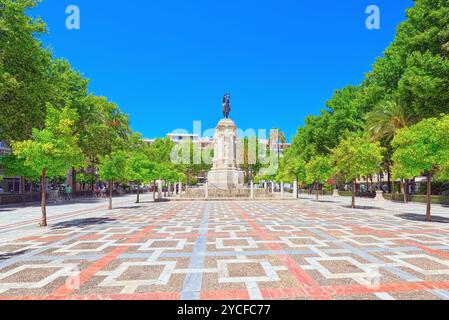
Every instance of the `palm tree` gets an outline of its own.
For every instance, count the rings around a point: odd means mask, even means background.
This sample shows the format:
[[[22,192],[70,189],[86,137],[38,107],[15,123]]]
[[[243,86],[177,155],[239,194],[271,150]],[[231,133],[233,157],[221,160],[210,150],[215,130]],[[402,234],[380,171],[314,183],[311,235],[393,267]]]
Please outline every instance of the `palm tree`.
[[[278,162],[279,164],[280,156],[280,145],[286,143],[286,137],[284,132],[283,132],[278,128],[273,128],[270,132],[270,136],[268,142],[268,147],[270,147],[273,142],[276,143],[277,152],[278,158]]]
[[[369,136],[372,141],[382,141],[389,145],[399,129],[406,128],[416,122],[416,120],[408,111],[404,105],[394,100],[389,100],[381,103],[375,107],[373,111],[369,112],[366,116],[366,130]],[[388,176],[388,187],[390,193],[391,191],[391,164],[387,162],[386,164]],[[406,188],[405,183],[402,181],[404,192],[404,198],[406,202]]]
[[[391,141],[398,130],[409,126],[414,123],[414,119],[407,111],[406,107],[402,104],[400,104],[395,101],[387,101],[374,108],[375,109],[366,115],[367,131],[370,136],[372,141],[377,141],[384,140]]]

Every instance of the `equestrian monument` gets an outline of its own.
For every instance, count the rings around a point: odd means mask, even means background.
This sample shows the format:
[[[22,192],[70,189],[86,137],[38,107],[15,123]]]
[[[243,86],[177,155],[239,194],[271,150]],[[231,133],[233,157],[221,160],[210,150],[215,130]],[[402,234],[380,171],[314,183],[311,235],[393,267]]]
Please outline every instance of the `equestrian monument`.
[[[208,174],[208,183],[210,188],[225,189],[239,189],[244,187],[244,173],[237,167],[237,147],[238,143],[237,128],[234,122],[229,118],[230,108],[230,94],[225,94],[223,101],[223,112],[224,118],[220,120],[216,128],[214,140],[214,151],[213,166],[211,170]]]

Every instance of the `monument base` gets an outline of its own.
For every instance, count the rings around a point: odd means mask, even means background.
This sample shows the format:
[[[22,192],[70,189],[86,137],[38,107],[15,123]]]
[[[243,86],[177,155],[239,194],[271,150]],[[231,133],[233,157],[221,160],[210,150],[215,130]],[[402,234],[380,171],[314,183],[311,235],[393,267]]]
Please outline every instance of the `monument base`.
[[[233,169],[218,169],[212,170],[208,173],[208,180],[209,188],[212,189],[216,188],[219,189],[234,189],[243,188],[244,184],[244,173],[241,171]]]
[[[262,188],[260,189],[253,189],[253,194],[251,197],[251,189],[249,188],[222,189],[216,188],[211,188],[206,191],[206,185],[198,188],[187,188],[182,194],[178,196],[178,199],[183,200],[227,200],[234,199],[249,200],[253,199],[258,200],[265,200],[276,199],[274,194]],[[207,187],[211,187],[209,183]]]
[[[376,190],[376,196],[374,200],[379,201],[385,201],[386,199],[384,197],[384,192],[382,190],[378,190],[377,192]]]

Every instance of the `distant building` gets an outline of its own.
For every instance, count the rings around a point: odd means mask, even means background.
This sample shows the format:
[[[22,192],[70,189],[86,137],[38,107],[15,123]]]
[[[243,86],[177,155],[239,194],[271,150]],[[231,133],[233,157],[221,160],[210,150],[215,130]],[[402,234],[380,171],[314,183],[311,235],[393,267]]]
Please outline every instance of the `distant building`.
[[[7,192],[13,189],[14,188],[15,178],[11,177],[4,177],[0,182],[0,186],[3,191],[3,192]],[[11,152],[11,150],[7,144],[2,141],[0,141],[0,157],[3,155],[12,153]],[[3,169],[0,165],[0,176],[3,175]]]
[[[7,144],[2,141],[0,141],[0,156],[2,155],[11,153],[11,150]]]
[[[214,137],[205,137],[199,138],[198,134],[175,133],[171,133],[167,135],[175,144],[180,144],[186,141],[191,141],[197,144],[201,144],[201,148],[204,149],[211,147],[212,149],[214,142]],[[279,153],[282,157],[285,151],[292,145],[289,143],[281,143],[279,144],[272,144],[271,149],[275,154]],[[260,139],[258,142],[266,146],[270,142],[266,139]],[[155,139],[143,139],[146,143],[150,144],[154,143]]]

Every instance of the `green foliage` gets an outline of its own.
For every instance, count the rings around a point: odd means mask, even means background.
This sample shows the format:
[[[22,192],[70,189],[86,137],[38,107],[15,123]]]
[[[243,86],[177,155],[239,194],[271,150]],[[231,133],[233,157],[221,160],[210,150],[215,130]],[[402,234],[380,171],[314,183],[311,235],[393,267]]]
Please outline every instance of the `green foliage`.
[[[358,131],[362,129],[364,121],[363,113],[360,107],[363,96],[360,87],[347,86],[342,90],[336,90],[332,99],[326,102],[327,109],[321,111],[320,115],[316,116],[310,116],[306,118],[304,127],[298,129],[298,134],[292,139],[292,148],[291,152],[296,156],[300,156],[306,161],[310,161],[315,155],[325,155],[329,154],[331,149],[338,145],[339,141],[345,136],[348,131]]]
[[[312,184],[316,182],[323,184],[330,178],[332,177],[333,172],[333,168],[331,158],[328,156],[316,156],[311,160],[307,163],[306,167],[307,177],[306,179],[307,183]]]
[[[13,142],[13,151],[15,156],[19,159],[24,161],[24,165],[29,169],[33,176],[38,176],[45,170],[48,177],[57,177],[65,175],[68,170],[72,167],[82,167],[84,158],[78,145],[78,137],[74,132],[74,125],[77,119],[77,115],[75,111],[66,107],[62,110],[58,110],[48,105],[45,124],[45,128],[41,130],[33,128],[32,139],[18,142]]]
[[[258,157],[259,151],[259,142],[256,136],[246,137],[242,139],[243,151],[243,162],[240,166],[240,169],[244,172],[247,183],[251,180],[254,180],[257,175],[262,167],[262,163],[260,162],[260,158]]]
[[[121,150],[116,150],[118,151],[114,151],[109,155],[105,156],[101,158],[101,163],[99,167],[99,173],[101,179],[106,181],[123,182],[127,182],[127,155],[125,151]]]
[[[92,173],[84,172],[80,172],[82,173],[78,173],[76,177],[77,182],[81,183],[81,184],[85,183],[86,184],[93,184],[97,181],[97,177]]]
[[[127,172],[127,180],[132,181],[139,184],[146,183],[154,180],[155,173],[155,163],[150,162],[146,154],[137,150],[131,153],[127,160],[127,166],[126,164]]]
[[[290,180],[295,180],[299,183],[305,183],[307,178],[306,164],[304,160],[300,157],[292,157],[294,158],[289,158],[284,161],[286,162],[285,169],[285,176],[288,177],[293,178]]]
[[[332,160],[335,165],[335,172],[341,175],[346,182],[350,182],[363,176],[370,176],[379,171],[383,160],[382,153],[383,149],[378,142],[374,143],[368,142],[365,137],[358,135],[352,135],[341,141],[339,145],[332,152]]]
[[[395,164],[395,170],[397,175],[403,175],[404,171],[408,177],[418,176],[424,173],[437,174],[436,177],[442,179],[446,178],[446,171],[449,155],[449,114],[440,118],[430,118],[422,121],[414,125],[407,129],[400,130],[392,143],[395,150],[393,157]]]
[[[148,155],[151,162],[158,163],[169,162],[170,160],[170,156],[172,151],[175,146],[175,143],[171,141],[172,140],[168,137],[161,139],[157,139],[153,142],[148,150]]]
[[[304,127],[299,128],[297,135],[292,139],[292,156],[300,156],[308,162],[316,155],[326,155],[334,148],[351,132],[359,132],[364,126],[373,141],[380,141],[384,147],[385,163],[387,169],[391,164],[392,148],[390,144],[397,131],[426,118],[439,116],[443,113],[448,113],[449,95],[449,0],[416,0],[413,7],[407,10],[407,19],[398,26],[395,39],[385,51],[383,56],[378,58],[360,86],[349,86],[340,91],[336,91],[333,97],[326,104],[327,110],[322,110],[319,116],[311,116],[306,119]],[[399,169],[396,165],[396,174],[400,176]]]
[[[415,122],[415,120],[406,106],[398,103],[392,99],[387,101],[383,101],[376,106],[373,111],[369,112],[366,116],[367,123],[366,124],[366,130],[372,141],[378,141],[385,140],[389,142],[393,139],[398,130],[407,127]]]
[[[95,162],[98,158],[103,157],[109,154],[114,150],[120,148],[125,148],[130,133],[128,116],[124,115],[114,103],[109,102],[106,98],[90,95],[83,97],[77,107],[80,109],[81,116],[77,124],[77,129],[80,134],[80,146],[87,157]]]
[[[35,172],[25,165],[24,159],[20,159],[16,156],[12,154],[8,154],[6,155],[0,156],[0,165],[3,169],[3,174],[8,177],[22,176],[30,180],[35,181],[39,181],[40,173],[36,175],[36,172]]]
[[[398,85],[398,93],[402,100],[414,111],[415,115],[423,118],[436,116],[444,112],[448,112],[449,100],[449,60],[439,55],[434,55],[429,50],[423,53],[419,52],[414,52],[409,55],[406,62],[407,67]]]
[[[51,54],[43,48],[42,44],[35,36],[46,32],[45,24],[39,19],[35,19],[25,15],[26,11],[33,8],[37,5],[37,1],[31,0],[0,0],[0,139],[11,145],[13,140],[18,141],[31,138],[33,128],[38,127],[42,129],[45,117],[46,104],[49,100],[51,80],[48,76],[51,65]]]

